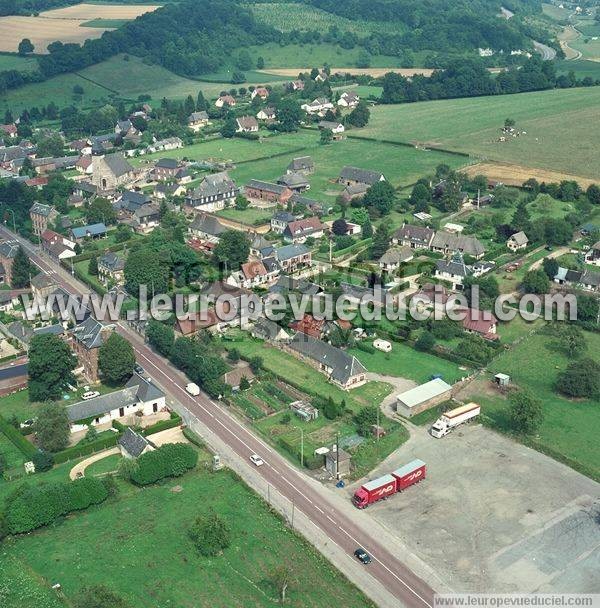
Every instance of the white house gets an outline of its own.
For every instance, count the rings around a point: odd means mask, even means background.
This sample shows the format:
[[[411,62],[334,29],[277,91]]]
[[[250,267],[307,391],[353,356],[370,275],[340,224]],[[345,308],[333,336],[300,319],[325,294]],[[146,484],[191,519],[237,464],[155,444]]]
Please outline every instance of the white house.
[[[146,416],[164,410],[166,406],[165,395],[156,385],[135,373],[123,389],[87,400],[76,403],[68,407],[67,411],[72,433],[85,430],[90,426],[109,424],[114,420],[125,419],[135,416]]]
[[[519,231],[511,236],[506,243],[508,249],[514,252],[526,248],[528,244],[528,238],[523,231]]]
[[[300,107],[308,114],[323,114],[329,110],[333,110],[334,107],[332,103],[326,98],[321,97],[316,99],[309,103],[304,104]]]
[[[341,107],[352,108],[357,106],[360,100],[360,99],[357,93],[353,91],[347,91],[342,94],[338,100],[337,105]]]
[[[318,128],[321,130],[330,130],[334,134],[340,134],[344,132],[345,128],[343,124],[335,121],[329,121],[323,120],[318,123]]]

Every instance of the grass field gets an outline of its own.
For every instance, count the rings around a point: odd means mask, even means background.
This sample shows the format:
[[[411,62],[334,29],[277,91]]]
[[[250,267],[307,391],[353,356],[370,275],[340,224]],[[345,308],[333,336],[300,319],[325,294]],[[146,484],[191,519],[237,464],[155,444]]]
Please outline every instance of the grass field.
[[[13,54],[0,54],[0,71],[9,70],[16,70],[24,72],[36,71],[38,67],[37,59],[34,57],[23,57]]]
[[[596,400],[581,400],[571,401],[559,395],[553,390],[558,374],[565,369],[570,360],[563,352],[558,349],[552,336],[541,332],[529,337],[511,349],[503,353],[487,367],[492,374],[500,372],[507,373],[517,385],[527,388],[543,401],[544,421],[535,442],[543,449],[553,451],[587,467],[600,480],[600,443],[595,440],[595,433],[600,423],[600,410]],[[487,415],[501,428],[507,428],[507,401],[498,395],[485,390],[481,395],[473,394],[474,400],[481,403]],[[586,355],[600,361],[600,335],[585,332],[588,349]]]
[[[244,210],[238,210],[232,207],[218,212],[218,215],[231,220],[247,224],[254,225],[261,223],[268,223],[273,213],[267,210],[254,207],[250,207]]]
[[[351,354],[355,355],[369,371],[381,374],[409,379],[419,383],[428,382],[434,374],[441,374],[446,382],[452,384],[469,374],[465,370],[460,370],[458,364],[440,358],[430,354],[418,351],[407,345],[394,342],[392,352],[388,353],[377,351],[371,354],[356,348],[350,350]]]
[[[105,29],[117,29],[125,24],[130,20],[124,19],[107,19],[97,18],[92,20],[81,23],[81,27],[95,27]]]
[[[369,125],[360,131],[361,135],[391,140],[424,142],[430,145],[465,152],[481,158],[508,162],[595,178],[600,172],[600,159],[595,152],[595,142],[600,136],[600,121],[595,120],[600,99],[600,88],[567,89],[503,96],[449,100],[374,107]],[[519,129],[526,131],[526,135],[501,143],[497,141],[504,121],[506,117],[514,118]]]
[[[133,605],[154,608],[172,605],[181,608],[196,608],[210,599],[210,605],[216,608],[279,606],[276,590],[269,580],[276,565],[287,564],[292,568],[296,582],[289,590],[289,606],[315,608],[325,605],[342,605],[351,608],[368,608],[372,604],[307,543],[288,529],[255,494],[225,469],[218,473],[195,471],[176,481],[139,490],[121,483],[121,494],[118,498],[68,518],[56,526],[9,541],[3,547],[3,563],[11,581],[13,576],[27,576],[26,582],[43,598],[52,583],[59,581],[68,601],[83,585],[108,584]],[[208,559],[200,557],[187,536],[187,530],[196,517],[214,508],[231,526],[232,544],[222,555]],[[9,597],[10,603],[2,603],[6,608],[45,607],[53,608],[61,604],[22,604]],[[180,492],[170,491],[175,484],[182,486]],[[14,596],[13,585],[9,585],[9,593]]]

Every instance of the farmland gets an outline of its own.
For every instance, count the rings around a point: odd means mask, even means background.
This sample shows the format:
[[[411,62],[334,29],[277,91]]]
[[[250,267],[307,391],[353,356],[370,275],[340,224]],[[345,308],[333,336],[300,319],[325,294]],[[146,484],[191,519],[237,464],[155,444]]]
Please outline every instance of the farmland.
[[[0,71],[9,70],[16,70],[24,72],[35,71],[38,67],[37,61],[35,57],[23,57],[12,54],[0,54]]]
[[[60,524],[28,536],[10,540],[4,547],[2,565],[10,579],[17,573],[21,585],[11,585],[5,594],[7,608],[62,607],[46,591],[54,581],[60,581],[68,602],[82,586],[107,583],[133,605],[152,607],[171,605],[184,608],[198,605],[199,598],[211,598],[211,604],[217,608],[235,606],[277,606],[277,591],[269,580],[276,565],[289,564],[298,583],[290,587],[289,600],[291,606],[312,607],[340,603],[351,608],[371,606],[368,600],[323,558],[270,511],[266,504],[227,470],[216,473],[195,471],[177,481],[182,491],[172,492],[172,482],[139,491],[121,482],[118,498],[67,519]],[[221,555],[209,560],[198,555],[187,535],[187,530],[195,518],[212,509],[227,521],[232,530],[232,545]],[[23,586],[36,595],[38,603],[22,591]]]
[[[144,4],[140,3],[132,4],[128,4],[125,2],[121,4],[113,3],[84,3],[75,5],[46,11],[41,14],[45,19],[59,19],[63,20],[68,19],[81,20],[104,19],[112,19],[131,20],[145,13],[153,11],[161,6],[158,4]]]
[[[360,135],[395,141],[415,141],[468,153],[486,160],[495,160],[586,177],[596,178],[600,170],[600,160],[595,152],[595,143],[600,135],[600,124],[595,118],[600,97],[600,90],[594,87],[520,94],[516,95],[449,100],[375,107],[372,112],[372,119]],[[500,128],[505,117],[514,118],[519,129],[526,131],[526,135],[499,143]]]

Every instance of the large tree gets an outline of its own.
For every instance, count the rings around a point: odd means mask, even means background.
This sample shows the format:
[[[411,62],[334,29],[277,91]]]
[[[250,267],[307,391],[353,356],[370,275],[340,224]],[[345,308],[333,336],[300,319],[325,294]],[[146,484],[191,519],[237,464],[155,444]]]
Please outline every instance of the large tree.
[[[589,357],[580,360],[571,362],[567,367],[565,371],[559,374],[557,381],[557,387],[560,392],[570,397],[579,398],[600,398],[600,364]]]
[[[218,515],[213,510],[207,514],[199,516],[189,530],[189,535],[200,554],[206,557],[213,557],[218,555],[231,544],[231,531],[229,525]]]
[[[368,124],[370,117],[370,112],[367,105],[364,101],[360,101],[359,103],[352,111],[348,116],[348,123],[356,127],[364,127]]]
[[[528,435],[535,433],[539,428],[543,420],[542,402],[530,393],[524,390],[520,390],[513,393],[509,396],[510,408],[510,419],[512,427],[515,431],[521,434]]]
[[[396,195],[394,187],[388,181],[380,181],[370,186],[363,199],[364,206],[375,208],[381,215],[386,215],[392,210]]]
[[[174,342],[174,332],[173,328],[157,320],[151,319],[148,324],[146,332],[146,336],[150,345],[154,347],[158,352],[164,356],[169,357],[171,354]]]
[[[526,273],[521,284],[522,289],[527,293],[536,294],[544,294],[549,292],[550,286],[550,282],[548,277],[542,268],[535,270],[531,270]]]
[[[15,255],[11,269],[11,286],[16,289],[24,288],[30,286],[30,279],[33,274],[36,274],[35,269],[31,264],[22,246],[19,246]]]
[[[72,371],[76,364],[76,360],[66,343],[57,336],[52,334],[33,335],[30,342],[28,370],[29,376],[29,397],[31,401],[42,401],[61,398],[64,387],[73,382]]]
[[[148,248],[143,247],[139,249],[131,251],[127,257],[124,268],[124,273],[126,288],[129,293],[137,297],[139,293],[140,286],[145,286],[147,289],[148,297],[158,294],[166,293],[168,287],[169,269],[166,263],[156,255],[156,252]]]
[[[234,230],[228,230],[220,235],[220,239],[214,250],[214,259],[221,264],[227,263],[229,269],[235,270],[239,268],[241,264],[247,261],[250,251],[250,243],[248,238],[245,233]]]
[[[288,98],[284,98],[279,103],[277,107],[277,117],[279,124],[280,131],[290,132],[297,131],[303,117],[303,113],[299,103],[296,100]]]
[[[70,424],[68,415],[65,406],[59,402],[48,402],[43,404],[39,410],[35,426],[36,440],[41,448],[49,452],[57,452],[63,450],[68,446],[70,434]]]
[[[378,259],[388,250],[390,239],[390,229],[388,223],[382,223],[377,229],[373,238],[371,249],[371,255],[374,259]]]
[[[103,222],[105,225],[115,224],[117,217],[116,211],[108,199],[101,197],[97,197],[88,206],[85,210],[87,222],[90,224]]]
[[[99,349],[98,364],[104,380],[110,385],[117,386],[124,384],[132,375],[135,364],[135,355],[132,345],[124,338],[116,333],[112,333]]]
[[[24,38],[19,42],[18,49],[18,53],[23,56],[33,52],[35,47],[34,46],[29,38]]]

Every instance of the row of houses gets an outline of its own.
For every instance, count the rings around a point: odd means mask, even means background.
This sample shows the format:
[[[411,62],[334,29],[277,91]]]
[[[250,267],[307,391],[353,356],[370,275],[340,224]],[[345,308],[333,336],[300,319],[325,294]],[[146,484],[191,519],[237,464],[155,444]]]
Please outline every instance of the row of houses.
[[[476,259],[482,258],[485,252],[484,246],[475,236],[465,236],[455,233],[442,230],[438,231],[428,227],[405,224],[392,235],[392,243],[413,249],[424,249],[447,255],[458,253],[471,256]]]

